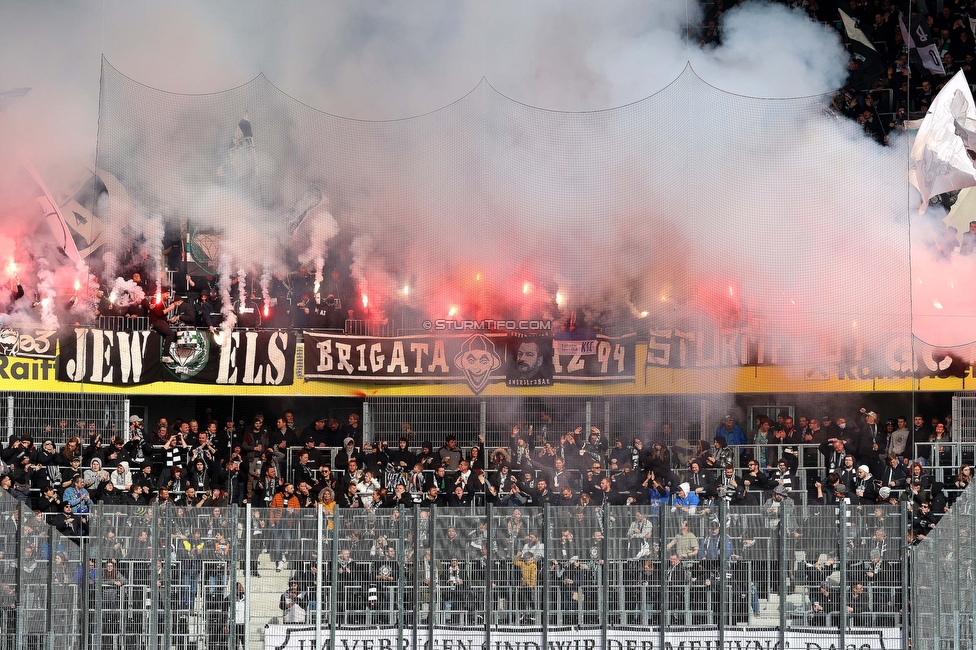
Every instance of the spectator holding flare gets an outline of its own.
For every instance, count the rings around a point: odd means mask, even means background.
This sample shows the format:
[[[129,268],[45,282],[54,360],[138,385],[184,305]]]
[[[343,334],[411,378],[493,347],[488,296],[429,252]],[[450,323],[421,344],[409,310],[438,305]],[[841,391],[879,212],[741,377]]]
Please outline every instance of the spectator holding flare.
[[[170,325],[179,321],[179,314],[171,315],[171,312],[178,310],[183,301],[178,299],[167,305],[169,298],[169,290],[163,290],[160,295],[160,300],[153,304],[150,311],[150,317],[153,329],[163,337],[161,361],[172,364],[173,360],[169,353],[176,341],[176,333]]]

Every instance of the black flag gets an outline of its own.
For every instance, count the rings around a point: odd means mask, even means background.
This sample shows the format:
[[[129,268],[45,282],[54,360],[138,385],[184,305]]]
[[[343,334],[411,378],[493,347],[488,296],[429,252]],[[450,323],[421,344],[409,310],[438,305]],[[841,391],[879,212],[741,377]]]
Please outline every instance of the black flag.
[[[848,46],[852,61],[857,63],[856,69],[852,69],[849,74],[848,85],[858,90],[865,90],[870,88],[883,72],[884,67],[880,56],[871,42],[857,25],[855,20],[843,11],[838,9],[842,21],[844,25],[846,35],[849,41]]]
[[[910,29],[906,28],[903,14],[899,14],[899,26],[904,40],[910,50],[914,49],[919,60],[927,73],[945,75],[946,73],[938,47],[932,38],[925,15],[918,13],[913,13],[910,18]]]

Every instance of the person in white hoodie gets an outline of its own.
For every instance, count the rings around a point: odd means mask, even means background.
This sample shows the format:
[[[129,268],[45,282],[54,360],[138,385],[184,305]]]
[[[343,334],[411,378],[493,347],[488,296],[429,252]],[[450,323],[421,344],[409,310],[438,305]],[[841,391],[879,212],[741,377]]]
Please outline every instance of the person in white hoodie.
[[[129,487],[132,483],[132,478],[127,461],[124,461],[119,462],[116,470],[111,473],[111,481],[117,490],[128,491]]]

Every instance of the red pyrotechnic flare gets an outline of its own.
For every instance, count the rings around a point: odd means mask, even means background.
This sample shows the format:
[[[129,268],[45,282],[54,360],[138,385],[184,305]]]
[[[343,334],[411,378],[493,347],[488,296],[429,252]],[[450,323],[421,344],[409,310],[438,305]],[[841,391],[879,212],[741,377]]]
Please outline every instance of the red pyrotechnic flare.
[[[267,305],[265,305],[263,311],[263,315],[264,317],[268,317],[269,315],[269,306]]]
[[[369,307],[368,306],[368,297],[365,293],[362,296],[362,302],[364,309]]]

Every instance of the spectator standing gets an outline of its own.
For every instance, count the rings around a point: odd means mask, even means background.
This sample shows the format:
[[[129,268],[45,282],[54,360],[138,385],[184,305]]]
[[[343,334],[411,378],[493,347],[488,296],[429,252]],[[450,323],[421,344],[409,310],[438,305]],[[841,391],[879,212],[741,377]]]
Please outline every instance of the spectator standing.
[[[269,519],[272,530],[272,534],[274,542],[273,556],[276,560],[276,572],[282,572],[288,560],[286,553],[290,546],[294,524],[292,517],[282,511],[289,509],[300,509],[301,505],[292,484],[286,483],[281,491],[274,495],[270,505]]]

